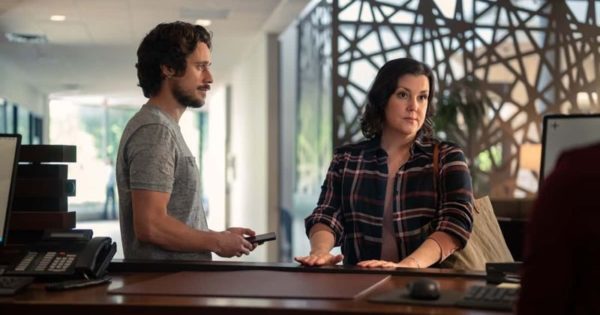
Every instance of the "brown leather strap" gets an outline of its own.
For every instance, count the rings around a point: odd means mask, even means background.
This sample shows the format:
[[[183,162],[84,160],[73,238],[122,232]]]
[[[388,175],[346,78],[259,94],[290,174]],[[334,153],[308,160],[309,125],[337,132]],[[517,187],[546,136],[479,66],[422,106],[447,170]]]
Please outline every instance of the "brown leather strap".
[[[433,185],[434,191],[438,192],[437,191],[437,179],[439,171],[439,145],[436,141],[436,143],[434,143],[433,154]]]

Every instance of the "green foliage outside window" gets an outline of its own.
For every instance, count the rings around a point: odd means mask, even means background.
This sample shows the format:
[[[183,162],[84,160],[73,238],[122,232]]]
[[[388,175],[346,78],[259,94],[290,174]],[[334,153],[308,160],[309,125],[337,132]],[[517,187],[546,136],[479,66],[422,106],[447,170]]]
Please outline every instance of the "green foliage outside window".
[[[115,108],[93,107],[84,107],[80,112],[82,124],[86,132],[92,135],[94,139],[94,145],[97,150],[99,159],[108,159],[115,161],[117,156],[120,138],[125,127],[130,118],[139,110],[136,108]]]

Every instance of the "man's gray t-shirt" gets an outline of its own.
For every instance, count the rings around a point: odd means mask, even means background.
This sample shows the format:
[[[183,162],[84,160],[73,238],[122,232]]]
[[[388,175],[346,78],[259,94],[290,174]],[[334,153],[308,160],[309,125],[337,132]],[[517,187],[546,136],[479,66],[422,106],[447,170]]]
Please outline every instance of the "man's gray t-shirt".
[[[180,128],[175,120],[155,106],[146,103],[132,118],[128,123],[121,138],[117,160],[117,177],[120,211],[120,224],[125,259],[180,260],[211,260],[211,255],[210,251],[190,253],[169,251],[149,243],[139,241],[136,237],[133,224],[132,199],[131,190],[146,190],[170,193],[170,199],[167,206],[168,215],[195,229],[208,231],[205,214],[200,203],[200,186],[198,170],[194,157],[187,146],[182,136]]]

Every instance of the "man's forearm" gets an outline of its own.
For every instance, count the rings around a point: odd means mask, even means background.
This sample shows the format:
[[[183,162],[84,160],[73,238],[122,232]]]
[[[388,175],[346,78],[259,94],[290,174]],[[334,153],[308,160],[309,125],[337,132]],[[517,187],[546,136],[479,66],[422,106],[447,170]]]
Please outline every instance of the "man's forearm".
[[[174,251],[188,252],[209,251],[217,251],[218,241],[218,232],[208,231],[202,231],[194,229],[175,219],[170,216],[166,215],[158,217],[153,217],[150,222],[141,223],[144,227],[135,226],[136,235],[140,241],[151,243],[156,245],[164,249]]]

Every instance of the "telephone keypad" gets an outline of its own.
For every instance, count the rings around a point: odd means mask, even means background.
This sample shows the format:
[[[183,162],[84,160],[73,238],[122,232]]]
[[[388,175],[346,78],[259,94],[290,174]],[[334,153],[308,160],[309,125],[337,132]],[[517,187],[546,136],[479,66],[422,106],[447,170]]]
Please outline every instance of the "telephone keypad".
[[[74,261],[76,256],[75,254],[67,254],[63,252],[60,252],[55,258],[50,265],[47,270],[53,272],[62,272],[67,270],[71,265]]]
[[[34,270],[37,271],[43,271],[47,270],[48,267],[52,261],[52,259],[58,254],[55,252],[47,252],[39,262],[35,268]]]
[[[39,253],[35,252],[28,252],[26,255],[19,263],[15,268],[16,271],[23,271],[27,270],[27,269],[37,255]]]
[[[27,271],[30,267],[36,272],[63,272],[69,269],[76,259],[77,255],[64,252],[59,252],[52,251],[44,253],[42,257],[38,258],[43,253],[33,252],[28,252],[24,258],[15,267],[15,271]]]

